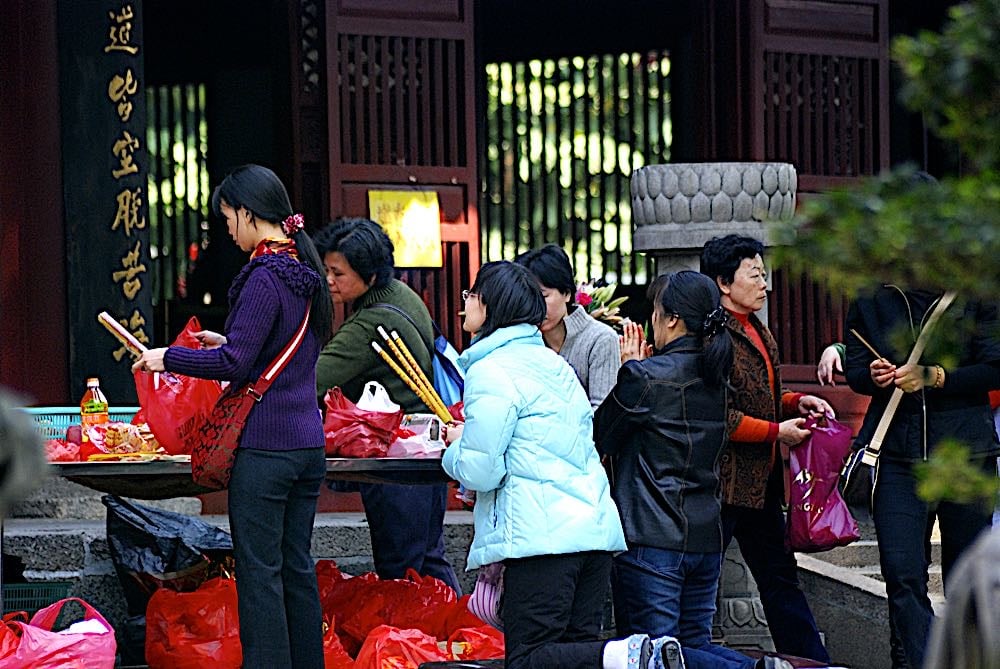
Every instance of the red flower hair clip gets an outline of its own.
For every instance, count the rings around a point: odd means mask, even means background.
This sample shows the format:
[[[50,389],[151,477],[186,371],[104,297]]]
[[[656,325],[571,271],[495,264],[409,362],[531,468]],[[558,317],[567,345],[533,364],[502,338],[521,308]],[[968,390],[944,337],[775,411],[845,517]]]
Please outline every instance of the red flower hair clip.
[[[304,219],[303,215],[299,213],[288,216],[282,223],[282,227],[286,235],[291,236],[304,228]]]

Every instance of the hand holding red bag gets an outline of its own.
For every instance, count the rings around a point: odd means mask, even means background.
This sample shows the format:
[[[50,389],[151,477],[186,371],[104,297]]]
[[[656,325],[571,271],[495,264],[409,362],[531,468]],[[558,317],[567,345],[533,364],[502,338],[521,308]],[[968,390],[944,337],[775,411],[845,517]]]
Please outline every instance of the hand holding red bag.
[[[838,484],[845,459],[851,450],[852,432],[850,428],[829,417],[809,418],[804,427],[810,430],[810,437],[790,449],[789,473],[790,477],[789,513],[785,542],[789,550],[800,552],[818,552],[849,544],[860,537],[859,529],[839,491]]]
[[[403,411],[388,413],[361,410],[352,402],[344,396],[341,388],[337,387],[328,391],[325,398],[326,412],[324,423],[324,430],[326,441],[326,454],[332,456],[367,458],[385,456],[403,417]]]
[[[185,454],[189,452],[185,442],[186,437],[201,425],[210,413],[222,391],[221,384],[217,381],[172,374],[169,384],[163,375],[136,371],[134,377],[139,402],[150,429],[160,445],[170,454]],[[198,318],[192,317],[171,345],[197,349],[201,347],[201,342],[194,337],[194,333],[202,330]]]

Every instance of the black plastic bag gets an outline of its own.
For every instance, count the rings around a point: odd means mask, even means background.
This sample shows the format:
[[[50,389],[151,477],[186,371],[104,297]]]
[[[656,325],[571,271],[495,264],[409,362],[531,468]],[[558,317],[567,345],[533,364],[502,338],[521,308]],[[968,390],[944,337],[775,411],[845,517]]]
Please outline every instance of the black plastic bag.
[[[146,507],[113,495],[104,495],[101,500],[107,508],[107,539],[112,560],[123,589],[130,616],[144,616],[150,595],[158,588],[165,587],[178,591],[192,591],[206,580],[217,575],[221,565],[232,558],[232,538],[226,531],[196,518],[177,513]]]

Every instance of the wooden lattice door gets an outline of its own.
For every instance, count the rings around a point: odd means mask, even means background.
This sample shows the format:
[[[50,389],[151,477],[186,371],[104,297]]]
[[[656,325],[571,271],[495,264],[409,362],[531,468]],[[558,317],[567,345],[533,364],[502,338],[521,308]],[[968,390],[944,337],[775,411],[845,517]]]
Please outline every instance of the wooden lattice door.
[[[332,216],[367,216],[369,189],[436,191],[440,210],[443,265],[441,269],[411,269],[403,272],[403,279],[423,297],[436,321],[455,344],[461,344],[460,294],[478,269],[480,255],[476,189],[475,68],[472,0],[434,0],[418,3],[400,3],[389,0],[328,0],[326,11],[326,56],[329,169],[329,210]]]
[[[751,159],[788,161],[797,167],[800,199],[832,187],[848,185],[859,177],[874,174],[889,165],[889,117],[888,0],[765,0],[751,3],[748,78],[751,83],[746,110]],[[807,366],[810,374],[823,348],[832,341],[842,341],[846,299],[830,293],[807,277],[789,276],[779,271],[773,275],[774,298],[769,313],[769,324],[780,342],[782,362]]]

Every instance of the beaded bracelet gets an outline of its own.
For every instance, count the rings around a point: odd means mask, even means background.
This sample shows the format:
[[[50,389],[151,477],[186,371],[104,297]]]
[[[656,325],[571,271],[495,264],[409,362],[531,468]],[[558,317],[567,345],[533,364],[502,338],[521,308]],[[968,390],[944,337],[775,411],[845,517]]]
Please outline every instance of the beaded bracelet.
[[[945,378],[945,373],[943,369],[940,365],[934,365],[935,373],[935,378],[932,388],[939,389],[943,387]]]

